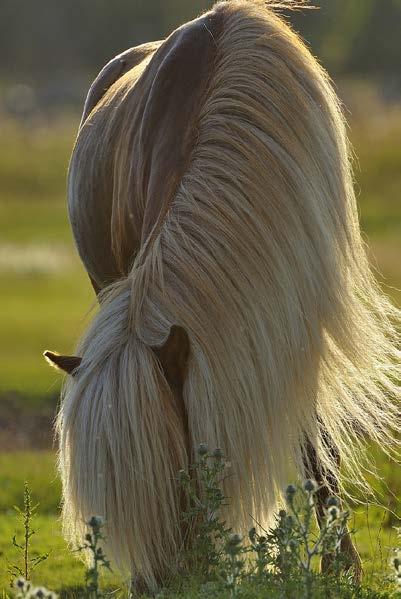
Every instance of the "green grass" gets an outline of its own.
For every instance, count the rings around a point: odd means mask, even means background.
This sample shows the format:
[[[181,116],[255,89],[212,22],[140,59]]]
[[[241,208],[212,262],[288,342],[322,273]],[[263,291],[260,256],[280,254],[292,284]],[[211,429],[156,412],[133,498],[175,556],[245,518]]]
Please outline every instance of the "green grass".
[[[76,253],[68,221],[65,197],[65,180],[69,156],[74,139],[76,122],[69,120],[60,120],[49,126],[27,128],[11,123],[6,123],[2,131],[3,143],[0,152],[0,221],[2,225],[1,247],[6,247],[10,257],[10,267],[6,264],[0,273],[0,337],[2,341],[0,348],[0,392],[14,391],[38,397],[57,391],[60,386],[60,376],[49,368],[42,356],[44,349],[55,349],[62,352],[71,352],[85,325],[87,313],[95,301],[94,294]],[[13,248],[17,251],[25,250],[28,256],[36,248],[44,248],[44,257],[48,254],[50,260],[60,253],[63,260],[58,269],[30,267],[22,268],[20,264],[13,268]]]
[[[66,170],[78,119],[61,119],[49,126],[30,129],[9,123],[2,127],[2,142],[0,150],[0,221],[3,227],[0,248],[7,246],[10,256],[10,265],[3,263],[0,278],[0,410],[12,401],[21,410],[52,410],[52,402],[60,387],[61,377],[45,363],[41,354],[46,348],[70,353],[88,320],[88,313],[95,300],[93,292],[75,251],[66,211],[65,192]],[[362,225],[372,250],[372,260],[393,299],[401,306],[401,240],[401,146],[394,143],[401,136],[401,114],[387,114],[383,113],[379,119],[353,125],[351,135],[358,161],[356,176]],[[56,476],[53,453],[43,452],[5,453],[0,455],[0,589],[7,590],[6,559],[14,560],[11,540],[16,531],[12,504],[21,505],[24,479],[29,481],[34,500],[40,503],[34,547],[38,552],[51,551],[51,557],[38,568],[36,581],[54,589],[72,588],[83,580],[84,567],[68,550],[61,536],[59,517],[60,483]],[[365,505],[354,506],[357,543],[364,561],[367,582],[383,586],[382,579],[395,538],[394,526],[399,522],[381,507],[375,507],[368,500]],[[398,499],[401,495],[401,471],[378,451],[378,469],[384,478],[379,484],[382,504],[400,514]],[[24,250],[29,256],[36,248],[44,248],[43,255],[60,257],[60,267],[55,270],[45,263],[42,268],[35,263],[25,269],[15,262],[13,252]],[[115,578],[105,583],[115,588],[120,582]],[[11,397],[9,391],[18,392]]]
[[[34,395],[41,395],[53,392],[60,386],[60,376],[56,371],[49,368],[42,355],[45,349],[53,349],[67,353],[73,351],[74,345],[87,321],[85,317],[94,301],[93,295],[86,280],[86,276],[82,270],[75,269],[59,275],[41,275],[35,274],[20,276],[12,274],[0,280],[0,314],[7,314],[7,318],[1,320],[1,337],[3,342],[0,348],[0,390],[6,391],[13,390]]]
[[[401,145],[394,142],[401,137],[401,110],[397,109],[386,116],[384,109],[382,114],[372,116],[370,120],[357,123],[352,127],[350,133],[357,159],[355,163],[356,188],[359,201],[362,227],[372,240],[401,238],[401,204],[400,200],[401,178]]]
[[[14,505],[22,507],[23,499],[24,482],[28,480],[33,503],[38,503],[38,515],[34,521],[35,534],[32,540],[32,556],[38,555],[44,552],[50,552],[49,558],[39,566],[33,577],[33,582],[59,591],[63,589],[73,589],[84,580],[85,565],[68,548],[61,531],[59,510],[60,504],[60,481],[56,474],[55,455],[51,452],[13,452],[0,454],[0,591],[9,591],[9,576],[7,572],[7,563],[12,563],[19,559],[16,550],[12,546],[12,539],[15,534],[21,539],[22,526],[17,520]],[[116,588],[124,582],[114,575],[107,575],[103,584]]]
[[[48,588],[60,590],[64,586],[75,586],[77,582],[83,580],[84,567],[69,550],[62,536],[58,516],[54,514],[46,514],[37,516],[34,521],[34,526],[37,532],[32,540],[32,556],[38,555],[45,549],[51,552],[48,560],[40,565],[32,578],[38,585],[43,584]],[[0,519],[0,562],[1,566],[0,583],[0,590],[9,591],[10,580],[6,570],[8,562],[13,563],[20,558],[10,543],[15,533],[19,539],[22,534],[22,527],[14,522],[14,514],[10,513]]]
[[[0,514],[10,513],[10,509],[15,505],[22,506],[23,496],[23,481],[29,481],[30,490],[35,503],[40,503],[40,514],[44,516],[57,514],[59,509],[61,485],[56,470],[55,457],[52,452],[44,451],[38,452],[17,452],[1,453],[0,458]]]
[[[8,562],[13,562],[18,557],[11,541],[15,533],[20,537],[22,532],[21,526],[16,519],[12,505],[22,506],[23,500],[24,480],[29,481],[33,503],[39,502],[38,514],[34,526],[36,532],[32,541],[33,556],[50,550],[50,557],[38,567],[33,576],[33,583],[41,584],[53,590],[62,591],[66,597],[81,596],[75,588],[84,580],[84,566],[75,555],[70,552],[62,536],[59,517],[60,483],[56,475],[55,456],[50,452],[4,453],[0,456],[0,591],[8,591],[9,579],[6,571]],[[393,548],[397,545],[396,533],[385,509],[370,505],[354,507],[354,516],[352,523],[356,530],[356,542],[364,564],[364,584],[370,587],[383,590],[387,587],[386,578],[389,573],[389,561]],[[102,585],[111,589],[125,588],[123,579],[115,574],[107,574],[103,580]],[[401,470],[399,466],[394,473],[394,491],[400,495],[401,479]],[[385,475],[394,465],[382,459],[380,465]],[[124,596],[124,591],[115,596]],[[382,500],[386,503],[388,496]]]
[[[68,259],[68,264],[60,266],[58,272],[42,272],[7,268],[0,273],[0,394],[11,390],[37,397],[59,390],[60,378],[46,366],[41,356],[43,350],[48,348],[71,353],[86,321],[85,317],[96,299],[76,253],[68,221],[65,197],[65,180],[67,167],[78,119],[62,119],[48,126],[29,128],[11,123],[5,124],[0,151],[0,221],[2,225],[2,237],[0,246],[7,244],[11,253],[13,249],[45,247],[49,253],[60,253]],[[374,263],[378,268],[385,283],[393,287],[401,288],[401,263],[399,259],[401,232],[401,203],[398,198],[401,185],[401,148],[394,143],[401,133],[401,114],[396,114],[381,122],[358,123],[351,129],[352,139],[357,156],[356,175],[362,225],[371,245]],[[401,292],[390,288],[389,292],[401,306]]]
[[[39,565],[32,578],[33,584],[54,590],[66,597],[82,597],[85,572],[85,566],[78,556],[70,551],[62,535],[59,516],[55,514],[38,515],[34,521],[35,534],[32,540],[32,557],[41,554],[44,550],[50,552],[48,559]],[[14,523],[14,515],[10,513],[7,517],[0,518],[0,592],[10,593],[10,578],[7,572],[7,564],[14,562],[20,558],[10,543],[15,533],[19,539],[23,533],[21,526]],[[102,575],[102,586],[114,590],[124,588],[124,580],[112,574]],[[120,597],[124,593],[116,594],[112,596]]]
[[[0,199],[0,217],[2,224],[2,243],[8,242],[17,244],[36,243],[63,244],[73,248],[73,239],[68,223],[66,202],[61,196],[51,199],[35,200],[22,198]]]
[[[78,124],[78,120],[75,116],[71,118],[65,117],[58,117],[55,121],[24,126],[11,120],[2,121],[2,145],[0,157],[0,179],[2,183],[0,194],[0,202],[12,202],[19,200],[34,202],[49,201],[58,201],[64,197],[64,189],[68,163],[75,136],[75,129]]]

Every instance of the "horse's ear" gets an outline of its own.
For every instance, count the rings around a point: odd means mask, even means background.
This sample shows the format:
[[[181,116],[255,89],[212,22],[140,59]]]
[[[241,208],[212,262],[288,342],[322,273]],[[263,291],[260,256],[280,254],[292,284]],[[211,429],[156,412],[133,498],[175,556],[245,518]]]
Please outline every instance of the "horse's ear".
[[[67,373],[67,374],[74,375],[76,370],[79,366],[81,364],[82,358],[77,356],[73,356],[61,355],[57,353],[46,350],[43,355],[50,365]]]
[[[188,361],[190,350],[190,344],[187,332],[180,326],[172,325],[169,336],[165,343],[159,347],[151,347],[160,362],[167,381],[172,388],[181,388],[184,382],[186,374]]]

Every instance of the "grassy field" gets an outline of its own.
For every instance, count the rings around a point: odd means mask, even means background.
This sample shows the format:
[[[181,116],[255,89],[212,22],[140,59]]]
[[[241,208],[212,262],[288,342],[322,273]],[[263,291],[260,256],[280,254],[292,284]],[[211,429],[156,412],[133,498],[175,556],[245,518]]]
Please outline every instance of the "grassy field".
[[[3,128],[3,143],[0,152],[0,220],[2,227],[0,247],[0,334],[2,341],[0,348],[0,392],[16,391],[32,396],[42,396],[59,388],[59,377],[46,366],[41,354],[47,348],[67,352],[71,352],[94,304],[94,295],[75,251],[67,216],[65,197],[65,180],[68,161],[75,134],[74,121],[68,120],[50,125],[28,129],[8,122]],[[355,162],[355,175],[363,229],[372,252],[372,263],[380,271],[383,282],[394,288],[387,290],[401,306],[401,292],[393,287],[401,288],[401,204],[400,200],[401,176],[401,146],[393,144],[401,135],[401,109],[384,117],[373,117],[356,122],[350,131],[357,158]]]
[[[12,538],[16,534],[18,540],[22,538],[22,526],[17,521],[13,505],[22,506],[24,480],[29,480],[33,501],[39,503],[38,516],[35,520],[36,533],[32,540],[32,556],[38,555],[44,552],[50,552],[49,558],[38,567],[33,576],[33,581],[61,592],[63,597],[82,597],[76,586],[83,583],[85,567],[68,549],[62,537],[59,518],[60,484],[56,474],[54,453],[50,452],[10,452],[0,455],[0,592],[9,590],[9,577],[6,565],[22,561],[12,544]],[[392,510],[397,508],[395,497],[401,496],[401,473],[400,469],[377,453],[384,479],[378,495],[383,503],[376,505],[360,496],[361,503],[352,505],[353,516],[351,522],[356,531],[355,540],[364,563],[364,584],[374,589],[383,591],[386,587],[391,588],[389,562],[397,543],[401,543],[398,539],[394,526],[398,525],[398,520],[386,507]],[[126,587],[123,579],[112,573],[102,577],[102,586],[117,591],[113,596],[126,596]]]
[[[77,257],[67,219],[65,196],[65,179],[69,153],[73,143],[74,131],[73,124],[62,122],[49,127],[29,130],[10,124],[5,127],[5,142],[0,157],[0,220],[2,227],[0,250],[0,334],[2,341],[0,349],[0,392],[14,391],[38,397],[59,389],[60,377],[45,364],[42,354],[45,349],[55,349],[70,353],[84,325],[85,318],[94,301],[93,293]]]
[[[41,354],[46,348],[72,353],[76,340],[87,322],[95,298],[75,251],[68,223],[65,202],[65,175],[77,119],[66,118],[50,124],[27,127],[8,122],[2,126],[2,145],[0,149],[0,220],[2,227],[0,246],[0,431],[0,531],[0,591],[7,588],[6,564],[16,558],[10,543],[13,535],[21,530],[15,524],[14,504],[21,505],[24,479],[30,483],[34,500],[40,503],[37,532],[33,540],[34,551],[51,551],[51,557],[37,569],[37,581],[57,590],[74,587],[83,577],[84,566],[69,553],[61,536],[59,518],[60,484],[56,476],[54,455],[51,449],[50,426],[61,381],[60,376],[45,363]],[[401,145],[394,142],[401,137],[401,109],[393,109],[355,119],[350,130],[356,155],[355,174],[362,223],[374,267],[387,292],[401,306]],[[383,478],[380,484],[380,507],[361,497],[362,504],[354,506],[358,546],[363,558],[367,581],[382,586],[390,553],[396,542],[394,527],[399,522],[392,512],[400,514],[401,469],[376,450],[378,468]],[[15,452],[12,442],[31,419],[43,412],[47,424],[43,425],[42,436],[48,436],[48,451]],[[1,444],[1,434],[9,426],[13,427],[5,446]],[[115,577],[105,582],[113,587],[119,584]]]

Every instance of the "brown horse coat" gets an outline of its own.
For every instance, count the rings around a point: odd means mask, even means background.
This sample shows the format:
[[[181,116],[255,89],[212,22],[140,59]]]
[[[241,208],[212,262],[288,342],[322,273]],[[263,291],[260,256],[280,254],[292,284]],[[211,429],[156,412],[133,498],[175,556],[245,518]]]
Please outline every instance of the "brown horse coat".
[[[69,194],[69,214],[78,250],[97,293],[106,285],[127,274],[140,247],[152,242],[152,236],[156,235],[167,213],[168,208],[191,157],[191,152],[196,139],[196,118],[212,72],[217,40],[223,27],[224,8],[220,8],[184,25],[171,34],[165,41],[146,44],[130,49],[116,57],[103,68],[89,90],[81,123],[81,133],[96,126],[101,113],[91,114],[92,109],[99,103],[110,88],[129,70],[146,63],[134,85],[127,92],[127,103],[133,111],[132,124],[133,135],[130,160],[133,192],[130,196],[132,203],[121,207],[120,222],[130,223],[120,228],[121,237],[113,244],[112,227],[113,216],[112,197],[113,173],[110,173],[109,195],[102,193],[98,187],[88,189],[82,180],[81,193]],[[74,164],[77,157],[72,160],[70,172],[74,174]],[[106,102],[102,110],[109,110]]]

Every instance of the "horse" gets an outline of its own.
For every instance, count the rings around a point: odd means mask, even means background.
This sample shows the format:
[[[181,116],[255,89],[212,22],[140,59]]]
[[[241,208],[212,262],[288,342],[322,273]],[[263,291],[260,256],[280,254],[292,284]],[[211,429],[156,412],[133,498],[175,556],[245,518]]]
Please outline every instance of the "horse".
[[[231,463],[231,475],[224,482],[227,522],[239,533],[248,532],[251,517],[268,526],[293,470],[319,483],[317,515],[320,526],[325,522],[325,502],[330,493],[340,495],[349,477],[366,490],[364,471],[365,439],[372,438],[388,451],[397,451],[397,408],[399,400],[399,312],[381,290],[372,273],[362,239],[353,184],[351,153],[341,104],[327,74],[278,9],[291,3],[227,0],[174,31],[166,39],[137,46],[117,56],[102,69],[89,90],[69,167],[68,182],[69,216],[78,251],[97,296],[99,308],[73,357],[46,352],[48,360],[71,375],[66,380],[56,427],[59,443],[59,467],[63,488],[63,520],[66,537],[76,545],[85,534],[85,524],[93,513],[104,517],[107,552],[116,564],[154,591],[167,578],[184,543],[177,472],[191,462],[200,443],[223,448]],[[348,534],[341,544],[352,560],[357,578],[362,564]]]

